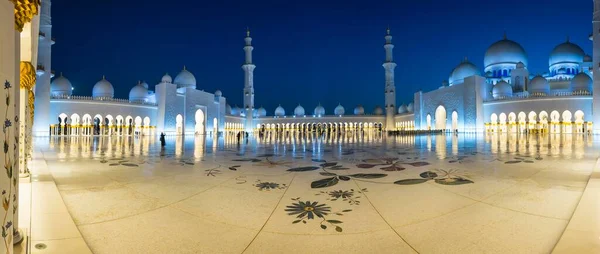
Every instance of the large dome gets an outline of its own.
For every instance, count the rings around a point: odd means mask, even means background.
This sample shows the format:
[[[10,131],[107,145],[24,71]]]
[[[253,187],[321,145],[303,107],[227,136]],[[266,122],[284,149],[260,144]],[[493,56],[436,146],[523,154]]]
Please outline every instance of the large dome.
[[[305,115],[305,111],[303,107],[300,105],[298,105],[294,110],[294,115],[297,116],[303,116]]]
[[[177,84],[178,88],[186,87],[187,88],[196,88],[196,80],[193,74],[190,72],[184,67],[184,68],[175,78],[173,83]]]
[[[521,45],[516,42],[509,40],[505,37],[505,38],[492,44],[487,50],[484,57],[484,67],[486,68],[492,65],[505,63],[510,64],[515,64],[521,61],[527,67],[527,57],[526,53],[524,49]]]
[[[231,115],[238,116],[241,114],[241,109],[236,105],[231,111]]]
[[[164,83],[172,83],[172,77],[167,73],[161,78],[161,82]]]
[[[481,75],[480,72],[476,66],[472,63],[466,59],[454,68],[449,77],[449,85],[451,86],[457,84],[463,83],[464,82],[464,78],[469,77],[475,75]]]
[[[340,103],[334,110],[334,115],[343,115],[345,114],[345,110],[343,106]]]
[[[129,101],[136,102],[146,102],[147,100],[148,90],[144,85],[144,83],[139,83],[130,90],[129,95]]]
[[[274,115],[277,116],[285,116],[285,112],[284,108],[280,105],[275,109]]]
[[[54,96],[68,96],[72,95],[72,85],[70,81],[65,77],[64,77],[61,72],[61,75],[53,80],[51,84],[51,95]]]
[[[325,115],[325,108],[323,107],[319,104],[314,110],[314,115],[318,116],[322,116]]]
[[[535,95],[536,94],[543,94],[548,95],[549,93],[550,87],[548,81],[543,77],[539,75],[536,75],[531,81],[528,87],[529,92]]]
[[[593,84],[592,80],[586,73],[582,72],[578,74],[571,80],[571,85],[572,91],[576,92],[581,91],[585,91],[590,92]]]
[[[257,111],[258,117],[265,117],[267,113],[265,108],[264,108],[261,106]]]
[[[220,90],[216,90],[214,94],[215,96],[220,97],[222,96],[222,92]]]
[[[374,115],[383,115],[384,112],[382,107],[378,106],[376,106],[373,112]]]
[[[585,54],[582,48],[577,45],[572,43],[567,40],[567,41],[556,46],[552,51],[549,58],[549,66],[552,66],[556,64],[563,63],[574,63],[578,64],[583,62]]]
[[[492,90],[492,94],[494,99],[500,99],[513,96],[512,95],[512,87],[508,83],[504,81],[501,81],[495,84]]]
[[[409,103],[407,107],[407,111],[410,113],[412,113],[414,109],[414,105],[411,101],[411,103]]]
[[[114,96],[114,89],[111,83],[104,78],[103,76],[102,80],[99,81],[94,85],[93,90],[93,94],[92,94],[94,98],[113,98]]]
[[[408,112],[407,106],[404,104],[402,104],[398,109],[398,114],[403,114]]]
[[[364,108],[360,105],[358,105],[354,110],[354,114],[357,115],[364,115]]]

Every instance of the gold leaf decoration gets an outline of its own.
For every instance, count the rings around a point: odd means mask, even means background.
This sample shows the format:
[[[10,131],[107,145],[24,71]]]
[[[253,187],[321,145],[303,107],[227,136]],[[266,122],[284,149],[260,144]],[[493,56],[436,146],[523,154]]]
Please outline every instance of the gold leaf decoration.
[[[8,1],[13,2],[14,6],[15,20],[15,29],[20,32],[22,32],[24,25],[32,20],[34,16],[38,14],[41,2],[41,0],[10,0]]]

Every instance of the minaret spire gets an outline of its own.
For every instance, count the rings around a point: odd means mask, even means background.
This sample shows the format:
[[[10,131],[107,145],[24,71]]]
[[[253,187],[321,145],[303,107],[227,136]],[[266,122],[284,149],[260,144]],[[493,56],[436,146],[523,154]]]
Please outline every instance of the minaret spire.
[[[246,112],[246,119],[245,128],[247,132],[252,132],[254,124],[253,123],[254,99],[253,76],[253,72],[256,66],[252,63],[252,55],[253,47],[251,43],[252,39],[250,36],[250,31],[248,27],[246,30],[246,37],[244,38],[245,44],[244,48],[245,54],[245,61],[241,68],[245,71],[244,82],[244,87],[243,91],[244,97],[244,108]]]
[[[396,99],[394,79],[394,71],[396,64],[393,60],[393,50],[394,46],[392,43],[392,37],[391,32],[389,26],[386,31],[384,48],[386,57],[383,66],[385,70],[385,97],[386,119],[386,127],[385,127],[387,131],[392,131],[394,126],[394,118],[396,111],[395,105]]]

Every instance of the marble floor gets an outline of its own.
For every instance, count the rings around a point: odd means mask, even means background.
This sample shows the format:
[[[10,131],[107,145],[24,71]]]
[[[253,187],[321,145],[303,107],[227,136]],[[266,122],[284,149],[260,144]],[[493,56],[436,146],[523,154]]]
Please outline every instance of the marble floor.
[[[430,253],[550,253],[560,239],[580,200],[598,158],[600,137],[577,135],[460,134],[388,137],[370,133],[358,135],[316,137],[312,135],[270,136],[237,143],[233,137],[167,137],[167,147],[162,150],[157,138],[56,137],[35,139],[37,158],[43,158],[74,224],[93,253]]]

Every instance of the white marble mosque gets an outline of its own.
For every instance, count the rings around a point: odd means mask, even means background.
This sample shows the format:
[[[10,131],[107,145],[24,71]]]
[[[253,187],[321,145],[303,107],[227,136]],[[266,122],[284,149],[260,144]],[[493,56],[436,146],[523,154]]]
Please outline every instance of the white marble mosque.
[[[600,123],[593,116],[593,109],[600,111],[600,103],[594,103],[594,88],[600,85],[600,80],[594,83],[594,66],[600,65],[599,39],[594,35],[589,37],[594,43],[594,58],[586,54],[581,47],[569,41],[559,42],[549,55],[547,72],[538,74],[529,72],[527,52],[519,43],[508,38],[506,33],[503,38],[491,44],[485,53],[482,69],[475,64],[465,59],[452,70],[448,78],[437,90],[415,92],[413,101],[397,104],[395,80],[392,37],[389,28],[384,38],[385,60],[383,64],[385,72],[385,90],[383,106],[365,110],[357,100],[357,105],[349,108],[339,105],[333,109],[326,109],[319,104],[312,110],[299,104],[296,108],[286,110],[280,106],[275,109],[255,108],[253,78],[255,66],[252,60],[252,39],[248,30],[244,42],[245,60],[242,68],[245,73],[242,107],[228,105],[225,96],[218,90],[213,93],[200,90],[192,73],[185,68],[173,78],[166,73],[154,87],[145,82],[141,82],[131,88],[128,99],[114,98],[114,89],[108,78],[102,76],[94,86],[91,96],[73,96],[71,82],[62,73],[50,82],[51,43],[39,43],[38,81],[36,87],[36,107],[40,112],[35,119],[34,132],[35,136],[56,135],[133,135],[138,134],[155,135],[160,132],[172,135],[191,134],[214,134],[226,132],[269,130],[309,130],[318,128],[344,131],[351,130],[377,129],[386,131],[427,130],[442,130],[454,132],[532,132],[571,133],[592,132]],[[48,37],[51,33],[51,26],[42,26],[40,31]]]

